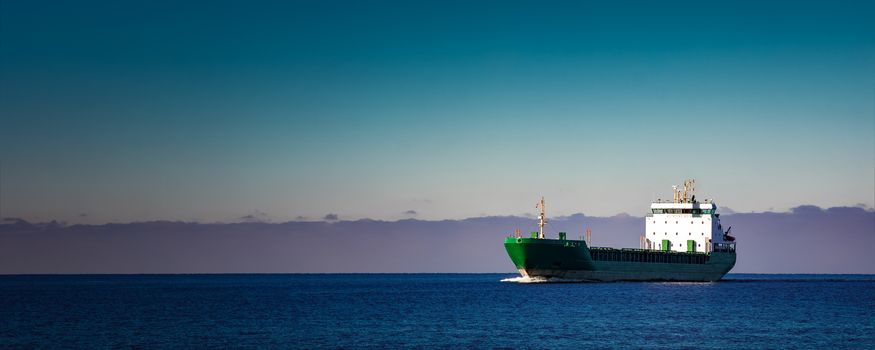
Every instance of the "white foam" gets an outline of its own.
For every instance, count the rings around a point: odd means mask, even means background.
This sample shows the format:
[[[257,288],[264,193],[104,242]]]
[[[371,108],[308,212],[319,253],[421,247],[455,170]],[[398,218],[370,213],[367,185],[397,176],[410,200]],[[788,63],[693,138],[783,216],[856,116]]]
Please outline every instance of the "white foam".
[[[547,281],[547,279],[548,278],[540,277],[539,277],[517,276],[519,277],[506,278],[501,280],[501,282],[518,283],[542,283]]]
[[[501,282],[516,283],[574,283],[587,282],[586,280],[578,279],[572,279],[549,277],[545,277],[537,276],[533,277],[525,276],[520,276],[518,277],[506,278],[501,280]]]

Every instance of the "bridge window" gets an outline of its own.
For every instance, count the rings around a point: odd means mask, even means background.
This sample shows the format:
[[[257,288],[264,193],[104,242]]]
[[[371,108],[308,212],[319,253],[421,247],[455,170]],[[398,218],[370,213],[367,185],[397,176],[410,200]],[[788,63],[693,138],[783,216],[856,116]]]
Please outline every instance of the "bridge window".
[[[696,215],[707,214],[712,214],[714,210],[710,209],[690,209],[668,208],[662,209],[651,209],[653,214],[692,214]]]

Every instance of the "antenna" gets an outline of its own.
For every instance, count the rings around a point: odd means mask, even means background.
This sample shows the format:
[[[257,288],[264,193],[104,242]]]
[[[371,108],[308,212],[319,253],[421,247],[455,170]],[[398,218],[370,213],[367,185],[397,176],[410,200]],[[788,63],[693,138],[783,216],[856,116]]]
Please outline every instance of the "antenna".
[[[691,201],[689,196],[694,192],[695,188],[695,179],[685,179],[683,184],[683,188],[682,190],[676,185],[672,187],[674,194],[674,203],[690,203]]]
[[[540,203],[535,207],[540,207],[539,224],[539,238],[543,239],[545,238],[544,231],[544,227],[547,222],[545,212],[545,201],[543,195],[540,201]]]
[[[691,200],[689,196],[695,191],[695,180],[693,179],[686,179],[684,183],[684,185],[683,202],[687,203],[691,202]]]
[[[689,179],[685,179],[684,182],[683,190],[682,195],[682,203],[687,203],[689,184]]]

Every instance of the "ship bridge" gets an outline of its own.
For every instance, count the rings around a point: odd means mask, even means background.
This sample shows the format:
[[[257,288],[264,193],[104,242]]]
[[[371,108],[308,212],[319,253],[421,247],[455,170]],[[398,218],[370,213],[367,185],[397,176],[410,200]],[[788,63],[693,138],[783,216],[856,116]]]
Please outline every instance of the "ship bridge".
[[[696,199],[694,192],[695,181],[688,179],[684,183],[683,187],[673,186],[673,197],[671,201],[658,200],[651,204],[650,212],[645,215],[645,233],[641,239],[641,249],[683,252],[703,252],[707,253],[713,251],[734,250],[734,239],[725,232],[720,222],[719,213],[717,213],[717,205],[708,199],[701,202]]]

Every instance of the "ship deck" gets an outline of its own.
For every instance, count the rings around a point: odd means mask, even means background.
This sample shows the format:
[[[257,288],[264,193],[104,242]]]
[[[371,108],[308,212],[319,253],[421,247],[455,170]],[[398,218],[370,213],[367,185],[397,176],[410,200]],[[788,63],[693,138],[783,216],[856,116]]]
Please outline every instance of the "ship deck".
[[[623,248],[591,247],[589,250],[592,260],[597,261],[628,262],[667,263],[692,264],[707,264],[711,255],[703,252],[686,252],[662,251],[641,249]]]

